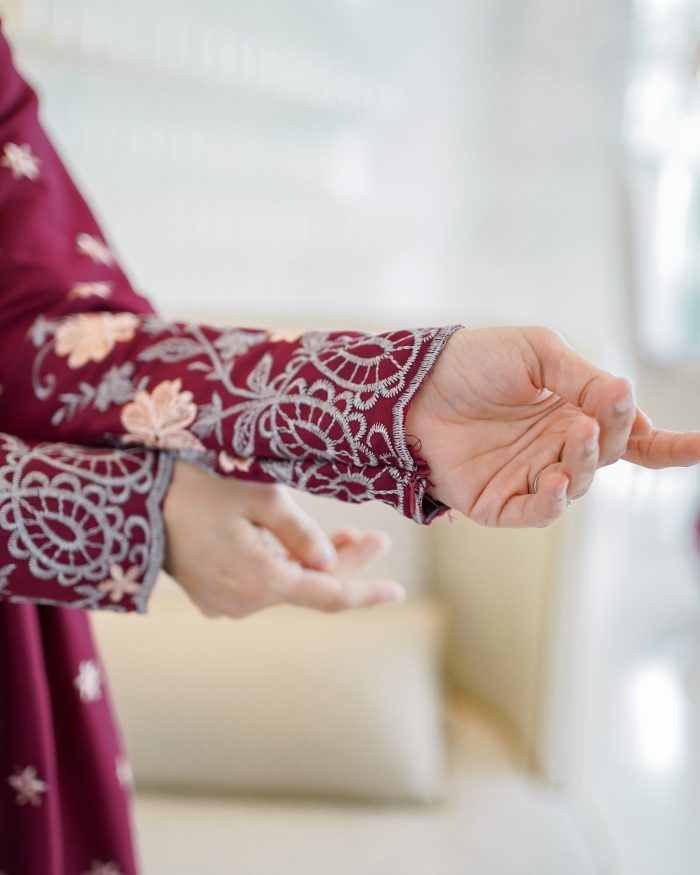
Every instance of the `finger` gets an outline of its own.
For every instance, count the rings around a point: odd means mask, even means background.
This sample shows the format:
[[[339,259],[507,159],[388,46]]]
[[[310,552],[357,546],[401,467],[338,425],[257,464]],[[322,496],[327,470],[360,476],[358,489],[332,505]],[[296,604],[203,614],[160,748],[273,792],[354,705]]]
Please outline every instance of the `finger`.
[[[500,527],[543,527],[549,525],[557,520],[566,506],[569,479],[560,471],[551,471],[545,470],[539,478],[536,494],[517,495],[510,498],[503,507],[498,517],[496,525]]]
[[[333,531],[330,536],[333,543],[336,549],[337,550],[346,545],[356,543],[362,536],[362,532],[355,527],[349,526],[345,526]]]
[[[636,418],[636,411],[631,384],[626,379],[617,379],[602,387],[597,405],[596,417],[600,426],[599,451],[599,465],[604,466],[618,461],[626,451],[632,428]]]
[[[395,581],[381,579],[344,581],[326,573],[302,568],[295,563],[289,563],[297,568],[287,568],[285,574],[279,574],[274,586],[283,601],[299,606],[329,612],[335,612],[352,608],[367,607],[381,603],[402,601],[405,596],[405,590]]]
[[[253,522],[268,529],[301,565],[322,570],[330,570],[334,568],[338,559],[337,552],[331,540],[316,521],[283,492],[277,491],[271,494],[267,493],[260,500],[251,504],[250,517]]]
[[[587,417],[573,424],[567,434],[560,462],[550,466],[542,471],[540,479],[544,476],[545,472],[552,473],[557,472],[561,473],[568,478],[569,482],[567,497],[571,499],[578,498],[585,494],[589,489],[594,477],[598,466],[599,452],[599,427],[596,421]]]
[[[525,329],[525,336],[536,359],[538,372],[533,375],[533,380],[538,389],[548,389],[580,408],[589,416],[594,417],[601,425],[600,448],[600,464],[608,464],[623,456],[633,425],[643,429],[648,421],[647,417],[635,408],[631,384],[624,378],[618,378],[599,368],[573,350],[560,335],[550,329],[540,328]]]
[[[694,465],[700,463],[700,432],[680,433],[666,430],[654,429],[650,435],[642,439],[633,439],[629,441],[624,458],[628,461],[647,468],[661,468],[677,466],[682,467]]]
[[[338,562],[334,572],[341,576],[346,576],[359,570],[375,559],[388,552],[392,545],[392,538],[386,533],[379,530],[362,534],[358,533],[352,540],[338,541],[334,532],[331,537],[338,552]]]

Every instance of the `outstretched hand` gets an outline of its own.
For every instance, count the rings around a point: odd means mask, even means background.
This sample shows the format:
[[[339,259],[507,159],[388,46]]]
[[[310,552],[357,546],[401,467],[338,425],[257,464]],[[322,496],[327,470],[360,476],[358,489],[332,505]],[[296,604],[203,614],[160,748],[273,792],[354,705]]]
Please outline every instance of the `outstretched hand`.
[[[636,407],[630,381],[608,374],[574,352],[556,332],[543,327],[472,330],[462,329],[453,335],[412,402],[406,417],[406,433],[431,468],[432,496],[481,524],[492,526],[545,526],[556,520],[569,500],[586,493],[598,468],[623,458],[633,463],[654,468],[700,463],[700,434],[656,430],[644,413]]]
[[[241,618],[269,606],[284,602],[331,612],[401,600],[404,594],[399,583],[385,579],[359,580],[352,576],[372,559],[387,551],[391,544],[389,537],[381,532],[361,533],[349,527],[327,536],[314,520],[301,509],[281,487],[214,477],[197,467],[178,459],[163,511],[167,540],[166,570],[175,578],[202,613],[209,617],[224,616]]]

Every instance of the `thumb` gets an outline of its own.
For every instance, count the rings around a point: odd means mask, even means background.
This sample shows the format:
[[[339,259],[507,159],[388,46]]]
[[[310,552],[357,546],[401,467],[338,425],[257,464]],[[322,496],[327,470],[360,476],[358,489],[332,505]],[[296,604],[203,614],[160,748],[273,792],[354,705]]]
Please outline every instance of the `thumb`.
[[[314,519],[297,505],[285,492],[276,491],[271,498],[264,496],[250,508],[249,514],[251,521],[269,530],[289,552],[291,558],[304,567],[327,571],[334,570],[338,560],[337,551],[331,539]]]
[[[540,326],[525,329],[526,340],[535,357],[533,379],[538,388],[547,389],[579,408],[586,414],[595,418],[600,414],[601,406],[606,406],[611,398],[617,398],[622,402],[632,391],[631,382],[623,377],[617,377],[600,368],[578,353],[554,330]],[[635,429],[647,434],[651,429],[647,417],[639,411],[635,417]]]

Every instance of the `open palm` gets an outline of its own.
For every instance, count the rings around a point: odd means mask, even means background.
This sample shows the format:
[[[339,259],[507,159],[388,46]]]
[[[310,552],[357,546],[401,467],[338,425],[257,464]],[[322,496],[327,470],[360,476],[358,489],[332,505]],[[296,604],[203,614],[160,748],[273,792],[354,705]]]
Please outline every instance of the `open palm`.
[[[559,516],[568,498],[577,498],[587,492],[597,468],[623,458],[652,468],[700,463],[700,434],[678,434],[654,429],[646,416],[635,406],[629,381],[608,374],[576,354],[559,335],[549,329],[536,327],[458,331],[453,335],[413,401],[406,418],[407,433],[431,468],[432,496],[482,524],[497,526],[548,525]]]

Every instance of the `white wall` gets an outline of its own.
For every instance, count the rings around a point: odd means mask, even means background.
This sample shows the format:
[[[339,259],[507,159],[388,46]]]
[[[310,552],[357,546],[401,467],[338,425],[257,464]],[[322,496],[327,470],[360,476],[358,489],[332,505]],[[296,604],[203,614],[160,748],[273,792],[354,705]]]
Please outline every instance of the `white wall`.
[[[168,312],[267,313],[275,320],[300,310],[305,318],[401,323],[465,321],[549,322],[612,366],[624,362],[625,335],[615,173],[626,34],[626,2],[597,0],[581,5],[544,0],[436,0],[430,4],[357,0],[249,3],[238,0],[207,0],[203,3],[78,0],[26,0],[20,24],[19,56],[44,93],[47,119],[137,281]]]

